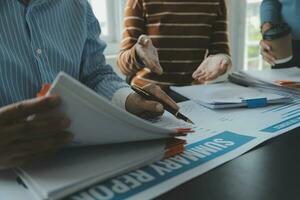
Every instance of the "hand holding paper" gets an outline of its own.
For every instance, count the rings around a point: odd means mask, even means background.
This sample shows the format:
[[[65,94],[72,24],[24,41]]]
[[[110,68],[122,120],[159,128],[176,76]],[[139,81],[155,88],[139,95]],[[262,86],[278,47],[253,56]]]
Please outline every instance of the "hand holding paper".
[[[54,115],[47,114],[60,105],[60,100],[58,96],[49,96],[25,101],[15,104],[0,108],[0,134],[1,138],[0,147],[0,169],[15,167],[39,158],[44,157],[56,151],[60,148],[69,143],[72,139],[72,135],[64,130],[70,126],[70,120],[64,116],[58,114]]]

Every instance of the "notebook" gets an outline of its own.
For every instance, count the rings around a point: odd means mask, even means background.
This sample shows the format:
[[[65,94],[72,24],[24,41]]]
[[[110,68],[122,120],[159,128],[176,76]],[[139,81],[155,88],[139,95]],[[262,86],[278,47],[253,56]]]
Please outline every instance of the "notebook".
[[[246,87],[241,86],[228,82],[224,82],[220,83],[205,85],[197,85],[182,87],[172,87],[172,90],[206,107],[213,109],[231,108],[242,107],[247,107],[252,108],[265,106],[271,104],[286,103],[292,100],[290,97],[270,93],[260,90],[256,88]]]
[[[166,112],[163,116],[154,120],[148,121],[139,118],[114,105],[65,73],[60,73],[50,88],[47,95],[54,94],[59,94],[63,102],[57,112],[63,112],[71,119],[72,125],[68,130],[74,134],[74,139],[73,143],[53,157],[49,159],[34,163],[15,170],[19,175],[28,189],[38,199],[59,199],[98,182],[117,175],[140,167],[161,159],[165,157],[169,157],[184,151],[185,139],[182,137],[193,131],[191,125],[177,119],[171,114]]]

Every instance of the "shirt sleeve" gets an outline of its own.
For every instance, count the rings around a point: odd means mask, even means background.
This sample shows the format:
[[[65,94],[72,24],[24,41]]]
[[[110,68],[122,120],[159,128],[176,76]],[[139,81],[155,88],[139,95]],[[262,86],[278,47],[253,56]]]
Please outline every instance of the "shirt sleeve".
[[[263,0],[260,10],[261,22],[262,25],[268,22],[272,23],[273,24],[279,23],[281,20],[281,3],[277,0]]]
[[[126,75],[132,75],[136,73],[142,66],[143,68],[143,63],[139,59],[136,53],[135,46],[138,39],[141,35],[146,33],[145,26],[146,21],[144,15],[143,0],[128,0],[125,9],[124,26],[123,39],[121,43],[121,49],[117,59],[118,66],[121,72]]]
[[[129,87],[113,70],[111,66],[106,64],[105,56],[104,56],[103,52],[107,45],[100,39],[100,35],[101,31],[99,23],[94,15],[90,4],[87,4],[87,8],[86,17],[87,28],[86,32],[87,36],[81,60],[80,77],[80,81],[95,91],[102,96],[106,98],[111,101],[114,95],[118,90]],[[121,98],[125,100],[126,102],[126,98]],[[125,105],[125,102],[122,103]],[[121,105],[119,106],[125,107]]]
[[[210,55],[211,54],[221,54],[219,53],[230,55],[229,49],[228,34],[228,26],[227,13],[227,9],[226,4],[224,0],[220,0],[219,9],[216,19],[213,24],[213,28],[209,50]]]

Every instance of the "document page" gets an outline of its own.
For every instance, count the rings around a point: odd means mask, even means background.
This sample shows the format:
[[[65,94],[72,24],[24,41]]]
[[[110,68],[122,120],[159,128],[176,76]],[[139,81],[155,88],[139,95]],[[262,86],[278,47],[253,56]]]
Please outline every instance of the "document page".
[[[300,68],[296,67],[292,67],[292,68],[265,70],[252,70],[242,71],[242,73],[243,73],[251,77],[251,78],[258,79],[258,80],[273,84],[276,84],[276,81],[282,80],[287,81],[291,81],[295,82],[300,83]]]

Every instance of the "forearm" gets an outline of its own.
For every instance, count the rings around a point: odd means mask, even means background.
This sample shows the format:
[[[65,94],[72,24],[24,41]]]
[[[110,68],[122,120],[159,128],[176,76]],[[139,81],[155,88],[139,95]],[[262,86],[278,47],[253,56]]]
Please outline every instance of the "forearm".
[[[107,65],[106,62],[105,57],[103,53],[106,46],[105,42],[101,41],[99,36],[101,32],[100,26],[92,11],[90,6],[87,11],[87,36],[83,53],[81,58],[80,81],[90,88],[109,100],[111,100],[116,92],[120,89],[128,87],[126,83],[122,79],[116,75],[111,66]]]
[[[135,46],[132,46],[132,47],[128,49],[124,49],[120,51],[119,56],[118,54],[117,64],[120,70],[124,75],[129,76],[134,74],[139,71],[140,68],[144,67],[142,63],[139,59],[135,49]]]
[[[261,5],[260,12],[261,20],[261,24],[264,25],[266,23],[276,24],[280,22],[281,20],[281,3],[277,0],[263,0],[262,4]]]
[[[121,50],[118,57],[117,63],[120,70],[123,74],[127,75],[131,75],[136,73],[143,65],[143,64],[139,59],[135,49],[135,46],[138,40],[138,38],[146,32],[145,29],[146,24],[143,14],[144,13],[143,6],[143,0],[128,0],[125,10],[124,25],[123,39],[121,45]]]
[[[115,93],[119,90],[123,88],[128,88],[128,86],[113,70],[111,66],[107,65],[102,65],[101,63],[101,65],[94,67],[86,68],[85,72],[82,74],[85,74],[81,77],[81,81],[90,88],[102,96],[111,101],[112,100]]]

